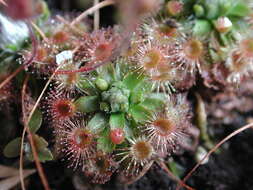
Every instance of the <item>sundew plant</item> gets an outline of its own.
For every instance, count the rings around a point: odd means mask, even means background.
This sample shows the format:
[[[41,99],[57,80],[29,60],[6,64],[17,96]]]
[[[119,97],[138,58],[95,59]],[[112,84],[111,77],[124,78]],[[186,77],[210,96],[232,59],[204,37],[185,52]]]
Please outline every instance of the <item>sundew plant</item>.
[[[6,118],[10,118],[14,113],[23,127],[4,148],[3,153],[6,158],[19,158],[19,164],[21,187],[25,189],[23,170],[27,163],[35,163],[45,190],[51,189],[41,163],[59,161],[72,172],[89,179],[94,184],[104,184],[116,175],[122,183],[130,184],[137,180],[155,165],[165,170],[171,178],[178,183],[178,188],[194,189],[185,184],[191,173],[181,182],[180,178],[181,174],[173,167],[176,163],[173,159],[174,154],[179,155],[183,151],[193,151],[198,164],[209,162],[207,158],[224,142],[213,148],[215,141],[208,136],[204,103],[196,89],[201,86],[214,91],[224,91],[228,87],[236,91],[238,86],[251,77],[253,69],[253,3],[249,0],[171,0],[167,1],[153,0],[106,0],[95,3],[92,7],[77,16],[69,13],[56,14],[48,9],[46,2],[39,0],[7,0],[1,1],[0,28],[0,108]],[[117,10],[117,23],[107,28],[99,27],[99,10],[107,6],[114,6]],[[197,103],[197,111],[194,110],[193,102]],[[13,111],[16,106],[18,111]],[[243,130],[252,126],[246,126]]]

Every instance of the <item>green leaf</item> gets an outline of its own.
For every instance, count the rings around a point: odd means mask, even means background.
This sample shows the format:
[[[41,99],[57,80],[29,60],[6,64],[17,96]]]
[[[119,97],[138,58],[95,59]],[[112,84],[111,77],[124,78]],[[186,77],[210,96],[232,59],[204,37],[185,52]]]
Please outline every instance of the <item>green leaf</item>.
[[[88,113],[93,112],[99,110],[99,100],[97,96],[84,96],[82,97],[81,97],[75,101],[75,103],[77,110],[83,113]]]
[[[220,12],[218,4],[215,2],[216,3],[212,3],[206,4],[207,13],[206,16],[208,19],[214,19],[218,17]]]
[[[193,7],[194,12],[196,16],[196,17],[200,17],[204,16],[205,12],[204,7],[201,5],[197,4],[196,3]]]
[[[111,114],[109,122],[110,126],[111,129],[122,128],[126,127],[125,126],[125,114],[123,113],[113,113],[115,114]]]
[[[97,78],[95,82],[96,85],[99,90],[104,91],[108,89],[109,85],[107,81],[103,79],[99,78]]]
[[[132,126],[127,125],[126,124],[124,128],[123,131],[124,129],[125,138],[129,140],[132,139],[133,139],[134,133],[132,128],[130,127]]]
[[[144,101],[145,99],[145,91],[144,93],[143,89],[135,89],[135,90],[131,92],[130,99],[130,103],[133,104],[137,104]]]
[[[19,156],[20,152],[21,142],[21,137],[17,137],[19,138],[16,138],[8,143],[5,147],[3,153],[5,157],[9,158],[13,158]]]
[[[48,146],[48,142],[43,138],[37,135],[33,135],[33,138],[38,155],[39,160],[42,162],[49,161],[53,159],[53,156],[51,152],[47,147]],[[29,160],[34,161],[31,145],[28,142],[25,147],[25,149],[26,155]]]
[[[48,148],[43,148],[45,149],[40,150],[38,153],[39,158],[41,162],[43,162],[53,160],[53,156],[51,152]]]
[[[42,13],[39,17],[39,20],[42,22],[44,22],[48,20],[51,15],[51,14],[46,2],[44,1],[40,1],[41,3],[42,9]]]
[[[32,116],[30,121],[29,124],[29,128],[32,133],[36,133],[40,127],[42,123],[42,114],[40,110],[36,109]]]
[[[129,110],[130,116],[133,117],[134,120],[138,123],[143,123],[150,118],[151,114],[151,111],[144,107],[145,106],[139,105],[136,105],[132,106]]]
[[[240,2],[236,4],[228,11],[228,16],[233,16],[244,17],[248,15],[249,15],[250,11],[250,8],[244,3]]]
[[[173,174],[179,178],[181,178],[183,175],[185,171],[185,169],[180,165],[173,160],[171,160],[171,162],[170,160],[168,164],[169,166],[169,167]]]
[[[116,77],[115,68],[114,70],[114,65],[111,63],[98,68],[99,77],[98,75],[98,77],[103,79],[107,81],[109,83],[113,82],[114,80],[115,82]]]
[[[88,125],[88,127],[92,132],[97,134],[98,133],[104,130],[104,128],[108,125],[108,121],[104,114],[100,113],[96,113],[90,121],[89,120],[87,127]]]
[[[96,95],[98,93],[95,85],[90,80],[86,78],[80,77],[78,80],[77,87],[82,91],[83,91],[89,95]]]
[[[164,94],[158,94],[154,93],[149,96],[149,97],[145,99],[146,100],[139,105],[141,105],[147,109],[151,110],[152,111],[156,111],[163,108],[165,104],[166,98]]]
[[[211,31],[212,27],[209,21],[205,20],[199,20],[201,19],[197,20],[196,19],[195,24],[193,30],[193,34],[197,36],[201,36],[206,35]]]
[[[145,77],[144,75],[136,73],[132,73],[128,74],[124,79],[123,82],[126,87],[131,90],[135,89],[143,80],[144,82]]]
[[[97,148],[98,150],[102,150],[104,152],[109,153],[113,151],[115,147],[115,146],[108,137],[100,137],[99,139],[98,137],[97,144]]]

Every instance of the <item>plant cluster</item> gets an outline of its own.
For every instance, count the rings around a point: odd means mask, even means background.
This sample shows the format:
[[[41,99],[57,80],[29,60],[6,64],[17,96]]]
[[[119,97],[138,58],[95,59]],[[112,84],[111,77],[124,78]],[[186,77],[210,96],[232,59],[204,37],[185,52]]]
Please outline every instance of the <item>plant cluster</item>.
[[[36,133],[42,122],[53,130],[52,138],[55,138],[56,155],[66,160],[70,167],[81,172],[90,178],[95,183],[106,183],[114,172],[119,171],[123,178],[136,178],[149,168],[152,164],[168,157],[186,142],[189,131],[192,127],[191,120],[192,114],[187,97],[187,92],[198,80],[202,80],[208,88],[220,89],[227,85],[239,84],[251,74],[253,66],[253,37],[251,33],[253,18],[252,6],[249,0],[172,0],[164,2],[132,0],[138,19],[133,20],[133,28],[130,37],[126,34],[124,25],[100,29],[91,31],[90,26],[84,21],[71,23],[71,19],[67,17],[50,17],[45,5],[42,6],[43,14],[37,18],[36,23],[40,28],[36,31],[32,46],[27,43],[20,45],[8,42],[1,48],[1,68],[9,69],[10,65],[17,57],[17,51],[21,52],[22,58],[18,59],[27,73],[32,74],[34,84],[42,78],[50,80],[50,89],[44,93],[39,107],[34,113],[29,123],[29,127],[34,137],[40,161],[53,160],[53,155],[47,147],[48,143]],[[31,111],[35,103],[33,99],[36,95],[36,90],[30,89],[25,96],[26,114]],[[0,89],[1,103],[12,98],[10,92],[11,81],[5,87]],[[5,150],[5,154],[10,157],[18,155],[11,151],[16,144],[20,144],[20,137],[8,144]],[[26,142],[25,151],[29,158],[33,160],[30,144]],[[154,5],[158,8],[156,13],[148,14]],[[124,9],[124,3],[115,0],[115,4]],[[5,74],[1,74],[0,79],[5,78]],[[18,76],[21,81],[25,76]]]

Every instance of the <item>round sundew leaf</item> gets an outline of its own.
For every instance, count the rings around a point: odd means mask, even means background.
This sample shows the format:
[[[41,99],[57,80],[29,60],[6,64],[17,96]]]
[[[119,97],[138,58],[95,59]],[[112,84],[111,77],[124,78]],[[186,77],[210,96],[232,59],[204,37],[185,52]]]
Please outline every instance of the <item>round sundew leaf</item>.
[[[17,137],[19,138],[16,138],[8,143],[5,147],[3,153],[5,157],[9,158],[13,158],[19,156],[20,152],[21,142],[21,137]]]
[[[89,120],[87,127],[88,125],[88,127],[92,132],[97,134],[98,133],[104,130],[104,129],[108,124],[108,120],[105,116],[104,114],[100,113],[96,113],[90,121]]]
[[[78,111],[82,112],[83,113],[88,113],[93,112],[99,110],[99,100],[97,96],[84,96],[82,97],[81,97],[74,102],[76,103],[74,103]]]
[[[125,126],[125,114],[123,113],[113,113],[115,114],[111,114],[109,122],[110,126],[110,127],[113,131],[113,129],[122,128],[122,130]]]
[[[36,133],[40,127],[42,123],[42,114],[40,110],[36,109],[32,116],[30,121],[29,124],[29,128],[32,133]]]

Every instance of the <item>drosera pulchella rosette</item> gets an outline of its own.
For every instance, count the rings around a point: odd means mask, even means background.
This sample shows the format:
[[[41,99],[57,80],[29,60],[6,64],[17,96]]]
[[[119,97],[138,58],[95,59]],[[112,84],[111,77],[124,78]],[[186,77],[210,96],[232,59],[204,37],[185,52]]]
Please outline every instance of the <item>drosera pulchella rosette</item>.
[[[140,137],[129,139],[129,147],[126,148],[121,150],[122,151],[116,155],[121,158],[119,162],[122,168],[123,174],[127,177],[138,176],[143,169],[151,163],[154,159],[156,155],[156,153],[151,141],[149,141],[147,137],[143,136],[140,136]]]
[[[92,180],[93,183],[96,183],[103,184],[110,180],[111,177],[118,167],[118,163],[116,162],[111,154],[108,154],[101,151],[98,151],[92,155],[87,161],[85,165],[83,166],[82,170],[87,177]]]
[[[228,77],[228,81],[234,83],[239,83],[243,78],[249,76],[251,72],[252,74],[253,68],[253,35],[246,35],[239,34],[238,37],[239,38],[237,42],[228,52],[228,56],[225,63],[225,66],[229,69],[230,73]]]
[[[169,49],[168,46],[159,43],[159,41],[153,40],[147,40],[147,42],[138,44],[136,51],[134,55],[129,57],[129,58],[135,65],[137,71],[148,76],[149,79],[152,84],[152,89],[154,90],[161,91],[165,92],[169,94],[173,92],[175,90],[172,85],[173,82],[175,78],[176,70],[175,64],[173,63],[169,57],[168,53]]]
[[[86,123],[83,118],[78,118],[70,120],[69,120],[63,123],[63,127],[58,129],[55,131],[58,136],[59,134],[58,145],[58,152],[63,153],[64,158],[63,159],[63,160],[67,160],[70,164],[68,165],[75,170],[79,167],[83,167],[87,160],[89,158],[95,153],[96,149],[96,134],[95,134],[88,128]]]
[[[161,112],[154,113],[146,124],[140,127],[143,132],[152,143],[155,148],[155,150],[163,156],[167,156],[176,151],[179,145],[186,137],[186,132],[189,127],[191,127],[190,118],[189,105],[186,99],[183,95],[177,95],[168,99],[165,109]]]

